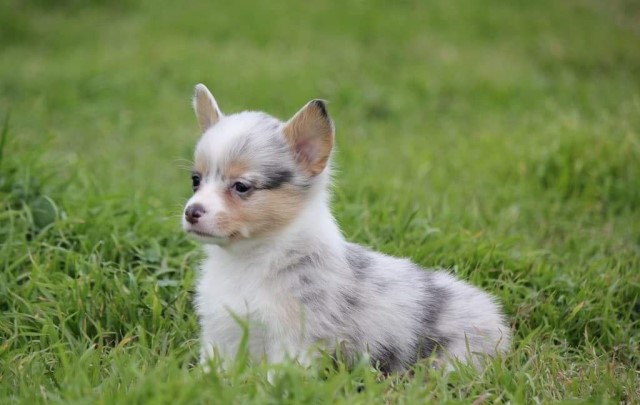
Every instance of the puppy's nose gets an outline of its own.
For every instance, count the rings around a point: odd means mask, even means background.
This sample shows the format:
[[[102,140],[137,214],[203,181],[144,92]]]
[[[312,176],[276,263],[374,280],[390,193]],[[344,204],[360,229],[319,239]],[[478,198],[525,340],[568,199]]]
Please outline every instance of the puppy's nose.
[[[194,224],[198,222],[198,220],[206,211],[202,205],[197,203],[188,206],[185,211],[185,217],[186,219],[190,224]]]

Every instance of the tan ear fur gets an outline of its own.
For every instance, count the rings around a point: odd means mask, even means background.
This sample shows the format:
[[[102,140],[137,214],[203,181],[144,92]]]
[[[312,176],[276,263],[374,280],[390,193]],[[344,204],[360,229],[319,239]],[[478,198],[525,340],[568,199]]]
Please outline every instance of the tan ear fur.
[[[222,116],[222,114],[212,94],[204,84],[196,84],[193,99],[193,105],[200,128],[203,133],[208,129],[216,124]]]
[[[333,147],[334,137],[334,126],[328,114],[325,103],[321,100],[313,100],[308,103],[287,122],[284,129],[284,134],[295,156],[296,160],[304,170],[314,177],[319,174],[324,170],[326,166]]]

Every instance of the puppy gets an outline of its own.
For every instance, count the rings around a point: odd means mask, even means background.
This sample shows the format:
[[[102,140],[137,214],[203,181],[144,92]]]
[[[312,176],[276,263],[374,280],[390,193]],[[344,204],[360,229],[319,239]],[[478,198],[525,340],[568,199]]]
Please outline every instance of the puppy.
[[[331,353],[338,351],[348,360],[366,354],[382,372],[403,371],[422,358],[432,358],[439,364],[449,364],[453,358],[479,366],[482,357],[506,351],[510,343],[510,331],[493,297],[443,271],[424,270],[406,259],[394,258],[345,241],[329,207],[330,163],[334,140],[334,127],[323,100],[312,100],[285,123],[262,112],[244,112],[224,116],[211,93],[203,84],[197,84],[193,103],[202,134],[195,151],[195,163],[192,175],[193,195],[186,205],[182,222],[185,232],[204,244],[205,256],[197,286],[196,306],[201,328],[201,358],[204,362],[216,354],[226,361],[235,357],[243,335],[242,323],[248,326],[248,350],[254,359],[276,363],[291,358],[307,365],[318,345]]]

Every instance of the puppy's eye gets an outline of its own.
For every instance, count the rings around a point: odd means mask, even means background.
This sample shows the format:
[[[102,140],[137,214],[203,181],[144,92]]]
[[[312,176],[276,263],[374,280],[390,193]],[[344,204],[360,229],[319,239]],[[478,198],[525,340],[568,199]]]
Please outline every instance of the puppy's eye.
[[[193,174],[192,177],[192,188],[194,192],[197,190],[200,184],[201,180],[201,178],[199,174]]]
[[[246,194],[251,188],[251,186],[241,182],[235,182],[232,186],[233,189],[236,193],[241,194]]]

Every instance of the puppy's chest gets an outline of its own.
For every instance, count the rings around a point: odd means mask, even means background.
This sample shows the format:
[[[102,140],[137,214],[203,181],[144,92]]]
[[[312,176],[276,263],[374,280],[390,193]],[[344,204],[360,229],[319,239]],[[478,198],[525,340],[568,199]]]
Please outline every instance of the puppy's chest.
[[[243,277],[226,271],[205,273],[198,283],[197,295],[198,312],[201,317],[227,318],[233,320],[231,314],[259,323],[270,328],[278,328],[297,327],[302,317],[302,309],[300,300],[296,296],[295,287],[282,280],[257,280],[247,276]]]

